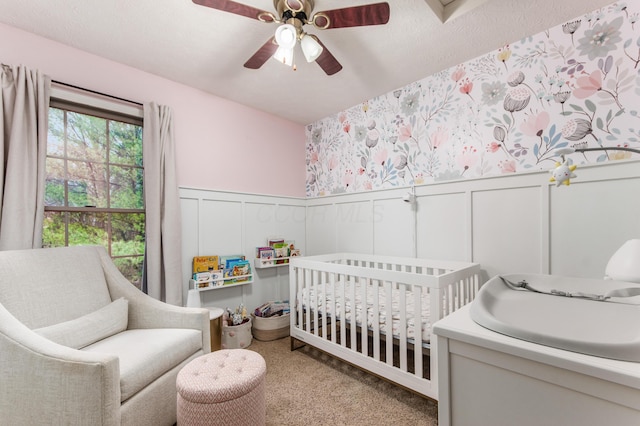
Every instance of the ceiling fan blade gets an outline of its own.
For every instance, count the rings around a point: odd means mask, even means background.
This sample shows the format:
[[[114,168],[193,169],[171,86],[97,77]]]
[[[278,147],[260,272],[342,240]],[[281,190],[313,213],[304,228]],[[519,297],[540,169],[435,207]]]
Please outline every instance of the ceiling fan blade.
[[[259,69],[277,50],[278,46],[275,42],[274,37],[271,37],[254,55],[245,62],[244,67],[252,69]]]
[[[196,4],[207,7],[251,18],[260,20],[259,16],[265,17],[269,15],[274,16],[270,13],[253,7],[229,0],[191,0]],[[267,17],[267,22],[270,22]]]
[[[349,27],[386,24],[389,21],[390,11],[389,3],[384,2],[379,3],[329,10],[316,13],[312,19],[314,26],[321,29],[344,28]]]
[[[309,35],[312,37],[323,47],[323,50],[319,57],[316,59],[316,63],[324,70],[326,74],[330,76],[339,72],[342,68],[342,66],[337,60],[329,51],[323,43],[314,35]]]

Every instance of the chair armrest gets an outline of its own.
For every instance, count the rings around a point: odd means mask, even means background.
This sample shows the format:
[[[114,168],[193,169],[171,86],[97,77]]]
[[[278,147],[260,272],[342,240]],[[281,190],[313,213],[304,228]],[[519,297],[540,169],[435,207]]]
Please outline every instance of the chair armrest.
[[[209,353],[211,349],[210,338],[210,317],[208,309],[179,307],[159,301],[136,289],[119,271],[103,248],[98,247],[105,276],[112,300],[122,297],[126,298],[129,303],[128,329],[151,328],[184,328],[200,330],[202,332],[203,348],[204,353]]]
[[[120,425],[120,399],[119,360],[117,356],[106,354],[84,352],[56,344],[37,334],[20,322],[0,304],[0,377],[0,411],[4,423],[11,424],[75,424]]]

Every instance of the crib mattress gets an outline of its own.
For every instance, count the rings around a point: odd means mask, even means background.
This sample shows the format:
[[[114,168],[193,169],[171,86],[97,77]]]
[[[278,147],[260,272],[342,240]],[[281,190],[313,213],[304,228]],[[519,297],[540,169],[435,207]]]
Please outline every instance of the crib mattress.
[[[364,312],[364,304],[362,300],[362,286],[367,284],[355,283],[355,303],[351,299],[351,288],[354,284],[347,282],[346,287],[341,280],[335,284],[335,290],[331,284],[326,284],[326,296],[322,290],[322,284],[317,285],[318,298],[316,295],[316,287],[304,288],[298,296],[298,304],[302,304],[304,309],[308,309],[309,300],[317,302],[311,308],[321,314],[340,320],[353,321],[355,312],[355,320],[358,327],[363,327],[363,317],[366,317],[367,329],[373,329],[375,314],[374,310],[375,300],[374,292],[378,291],[378,319],[379,329],[382,334],[387,334],[390,323],[393,337],[399,338],[401,322],[399,310],[400,290],[392,289],[391,321],[388,321],[386,293],[384,287],[369,284],[367,289],[366,314]],[[425,288],[421,295],[421,312],[420,316],[422,340],[425,344],[430,342],[432,325],[430,319],[430,295]],[[406,339],[414,339],[416,318],[414,304],[414,296],[412,291],[406,291]],[[345,318],[341,318],[343,304]]]

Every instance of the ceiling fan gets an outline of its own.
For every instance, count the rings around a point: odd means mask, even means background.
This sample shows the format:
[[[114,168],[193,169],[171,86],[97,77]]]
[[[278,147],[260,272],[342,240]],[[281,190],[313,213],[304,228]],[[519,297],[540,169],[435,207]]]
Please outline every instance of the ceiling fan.
[[[281,24],[274,35],[247,60],[243,67],[254,69],[258,69],[271,57],[295,68],[293,61],[293,49],[299,41],[304,55],[308,62],[316,62],[324,71],[328,75],[333,75],[341,70],[342,66],[315,35],[308,34],[303,30],[304,25],[311,24],[316,28],[321,30],[339,28],[385,24],[389,21],[390,11],[389,3],[384,2],[316,12],[312,15],[314,8],[314,0],[272,0],[278,15],[230,0],[192,0],[196,4],[258,20],[265,23],[276,23]]]

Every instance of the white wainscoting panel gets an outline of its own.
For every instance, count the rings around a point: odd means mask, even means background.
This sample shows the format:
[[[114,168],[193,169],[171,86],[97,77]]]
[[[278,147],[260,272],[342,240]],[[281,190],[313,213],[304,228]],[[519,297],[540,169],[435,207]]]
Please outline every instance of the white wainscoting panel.
[[[437,194],[417,197],[417,212],[418,257],[428,259],[457,260],[467,260],[467,252],[469,232],[467,218],[470,208],[467,204],[467,198],[465,193]]]
[[[415,227],[414,206],[408,203],[404,202],[399,198],[394,198],[382,199],[373,201],[374,242],[372,247],[373,253],[383,255],[393,256],[416,257],[414,239]]]
[[[634,177],[604,181],[581,181],[577,179],[568,187],[553,188],[551,192],[551,219],[550,230],[552,235],[550,251],[551,274],[590,277],[603,276],[608,260],[624,241],[633,238],[640,238],[640,178]]]
[[[313,255],[332,253],[337,252],[336,235],[336,227],[337,207],[333,204],[320,204],[316,205],[311,205],[307,207],[306,224],[306,232],[307,250],[306,254]]]
[[[472,199],[472,238],[473,260],[481,264],[488,277],[501,273],[541,273],[541,224],[540,187],[525,187],[518,188],[481,191],[473,192]]]
[[[355,202],[338,203],[336,207],[336,219],[335,223],[336,231],[336,252],[347,252],[371,254],[373,251],[373,218],[371,205],[371,201],[359,201]]]

